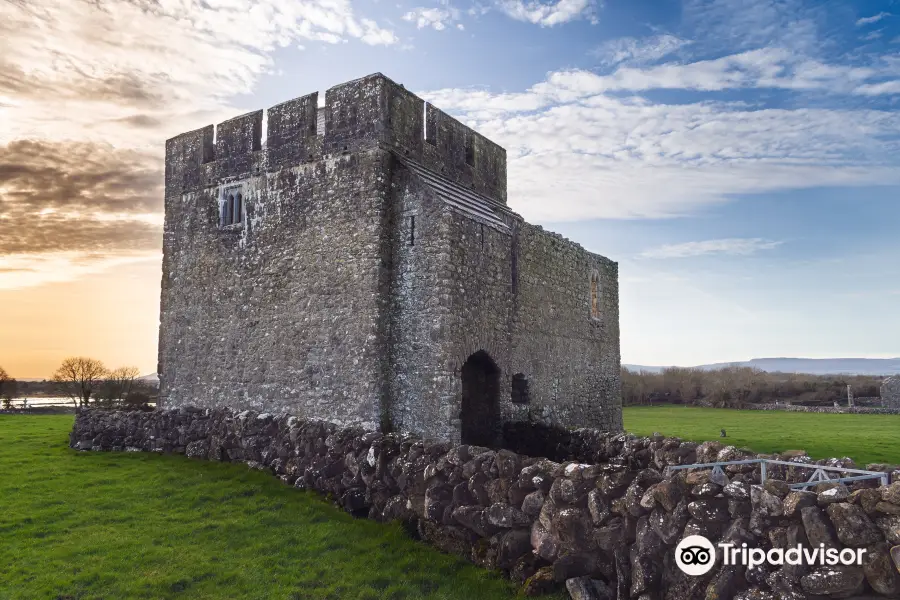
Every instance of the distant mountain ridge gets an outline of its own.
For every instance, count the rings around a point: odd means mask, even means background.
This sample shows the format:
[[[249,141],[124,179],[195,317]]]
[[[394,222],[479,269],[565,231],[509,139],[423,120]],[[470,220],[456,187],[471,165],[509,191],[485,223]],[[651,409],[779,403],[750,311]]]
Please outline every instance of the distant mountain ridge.
[[[836,358],[818,359],[778,357],[780,358],[758,358],[746,361],[707,364],[691,367],[706,370],[714,370],[730,366],[751,367],[770,372],[800,373],[818,375],[854,375],[887,376],[900,374],[900,358],[878,359],[856,358]],[[668,367],[662,366],[647,366],[627,364],[622,365],[630,370],[643,370],[653,372],[659,372]]]

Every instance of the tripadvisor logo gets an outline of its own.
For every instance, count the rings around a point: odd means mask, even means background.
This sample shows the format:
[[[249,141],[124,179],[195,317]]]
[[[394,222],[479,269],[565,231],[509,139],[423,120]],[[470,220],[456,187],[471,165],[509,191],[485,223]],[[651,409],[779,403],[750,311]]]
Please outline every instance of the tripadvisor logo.
[[[840,550],[833,548],[827,548],[821,543],[818,548],[809,548],[799,545],[789,548],[773,548],[767,551],[760,548],[749,548],[746,543],[738,547],[731,543],[718,543],[724,565],[743,565],[751,568],[767,563],[772,566],[793,565],[829,566],[844,565],[862,565],[863,559],[866,549],[856,548],[847,548]],[[691,535],[680,541],[675,550],[675,560],[678,567],[687,575],[698,576],[708,573],[713,567],[716,561],[716,548],[707,538],[697,535]]]
[[[696,576],[705,574],[711,570],[715,562],[715,547],[707,538],[697,535],[692,535],[685,538],[676,546],[675,553],[676,564],[685,574]]]

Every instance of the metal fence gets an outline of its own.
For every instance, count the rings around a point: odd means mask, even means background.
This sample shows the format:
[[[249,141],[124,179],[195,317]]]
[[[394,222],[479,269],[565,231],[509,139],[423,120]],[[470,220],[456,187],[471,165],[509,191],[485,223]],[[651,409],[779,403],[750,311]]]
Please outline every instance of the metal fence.
[[[726,486],[729,480],[722,467],[733,465],[760,464],[760,482],[765,483],[767,476],[767,465],[782,465],[794,468],[810,469],[814,472],[807,481],[789,484],[792,489],[800,489],[824,483],[841,483],[872,479],[880,479],[882,486],[890,483],[888,473],[840,467],[835,467],[768,459],[749,459],[743,460],[670,466],[665,469],[667,475],[677,470],[713,468],[709,480]],[[851,473],[855,475],[831,478],[828,473]]]

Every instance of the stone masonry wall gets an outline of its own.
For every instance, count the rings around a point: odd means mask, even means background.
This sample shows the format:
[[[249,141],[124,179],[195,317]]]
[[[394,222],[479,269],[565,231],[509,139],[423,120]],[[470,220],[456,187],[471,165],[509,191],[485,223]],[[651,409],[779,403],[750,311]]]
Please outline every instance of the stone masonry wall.
[[[531,596],[564,586],[575,599],[666,600],[722,599],[753,600],[900,597],[900,577],[889,553],[889,545],[900,544],[900,482],[879,488],[858,481],[851,488],[829,483],[814,491],[791,491],[784,481],[771,479],[761,486],[753,466],[729,466],[729,484],[714,483],[703,470],[666,477],[665,466],[700,461],[731,460],[744,454],[715,442],[698,444],[660,436],[646,438],[584,430],[574,436],[603,453],[605,463],[558,462],[502,450],[432,441],[269,414],[183,408],[169,411],[125,412],[84,409],[78,412],[69,444],[78,450],[129,450],[182,453],[194,458],[245,462],[252,468],[270,471],[288,485],[329,494],[349,512],[382,521],[400,520],[409,523],[424,540],[484,567],[502,569]],[[692,578],[675,567],[673,550],[678,541],[694,533],[718,541],[767,549],[792,546],[866,549],[863,567],[756,567],[724,566],[720,556],[709,574]],[[790,481],[800,476],[789,467],[769,474]]]
[[[243,226],[220,228],[217,201],[211,190],[199,190],[167,198],[160,337],[161,403],[166,406],[238,406],[265,411],[290,409],[307,416],[377,427],[381,419],[381,357],[386,353],[382,331],[386,309],[380,302],[383,276],[380,246],[388,194],[387,182],[380,178],[391,155],[377,149],[251,176],[243,188],[246,216]]]
[[[525,221],[506,207],[506,151],[378,73],[328,89],[322,110],[316,93],[172,138],[166,143],[166,186],[159,347],[160,407],[227,407],[298,415],[386,431],[407,431],[459,442],[481,406],[490,406],[488,428],[499,437],[501,421],[528,419],[561,425],[621,429],[617,264]],[[471,356],[482,357],[500,373],[494,396],[467,411],[462,369]],[[591,274],[599,278],[600,317],[591,316]],[[227,198],[238,198],[235,223],[220,217]],[[266,113],[266,142],[261,142]],[[325,128],[317,129],[319,111]]]
[[[529,405],[515,406],[509,420],[533,420],[552,423],[567,427],[589,427],[609,431],[620,431],[622,427],[621,399],[618,267],[615,262],[587,251],[561,236],[523,222],[517,234],[517,274],[510,373],[524,373],[532,391]],[[591,317],[591,273],[599,277],[600,318]]]
[[[900,376],[886,378],[881,387],[880,394],[884,405],[887,406],[900,409]]]

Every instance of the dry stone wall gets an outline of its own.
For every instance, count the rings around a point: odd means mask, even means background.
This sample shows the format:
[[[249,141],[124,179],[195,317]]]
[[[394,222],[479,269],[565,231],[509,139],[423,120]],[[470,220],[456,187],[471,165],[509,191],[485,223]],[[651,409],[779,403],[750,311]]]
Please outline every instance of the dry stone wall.
[[[748,453],[714,442],[699,444],[658,436],[646,438],[581,430],[554,438],[547,447],[561,455],[590,452],[603,462],[557,461],[506,450],[423,440],[413,436],[381,433],[292,417],[214,409],[185,408],[150,412],[79,410],[69,444],[78,450],[182,453],[197,459],[246,462],[250,467],[269,471],[286,484],[331,495],[348,512],[382,521],[404,520],[426,541],[487,568],[501,569],[522,586],[523,594],[536,595],[566,586],[573,599],[657,600],[726,599],[753,600],[900,597],[900,577],[888,550],[900,542],[900,482],[876,489],[871,482],[856,482],[851,488],[831,483],[815,491],[792,491],[785,482],[801,478],[800,468],[784,467],[762,486],[751,465],[728,466],[730,482],[724,486],[709,480],[709,472],[695,471],[666,477],[665,466],[741,458]],[[706,576],[688,576],[676,567],[673,549],[682,538],[696,534],[717,541],[768,549],[792,546],[866,549],[861,567],[759,567],[725,566],[720,557]],[[846,466],[847,459],[831,459],[825,463]],[[810,461],[798,452],[788,459]],[[521,431],[537,439],[537,429]]]

